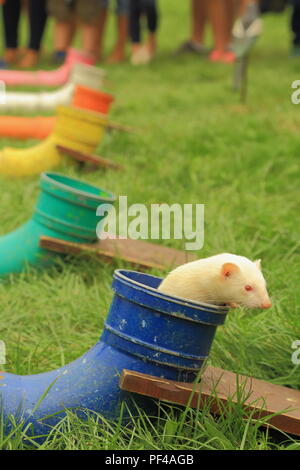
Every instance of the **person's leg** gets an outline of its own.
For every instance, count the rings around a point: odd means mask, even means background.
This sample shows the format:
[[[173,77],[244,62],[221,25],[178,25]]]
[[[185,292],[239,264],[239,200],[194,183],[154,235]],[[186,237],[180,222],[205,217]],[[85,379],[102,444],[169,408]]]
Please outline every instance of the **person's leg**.
[[[150,53],[151,59],[155,55],[157,43],[156,38],[156,34],[158,26],[158,11],[157,7],[156,0],[143,0],[143,9],[147,19],[148,32],[149,32],[147,44],[148,49]]]
[[[54,28],[54,47],[55,51],[59,52],[60,51],[65,52],[70,46],[72,42],[76,29],[76,23],[74,18],[70,18],[69,20],[65,21],[56,21]]]
[[[238,10],[237,17],[242,19],[242,20],[246,27],[248,27],[252,24],[256,22],[256,24],[260,23],[261,33],[262,31],[262,24],[261,15],[260,0],[243,0],[239,6],[241,7]],[[258,26],[255,27],[258,28]]]
[[[125,59],[125,53],[126,45],[128,37],[128,24],[129,22],[128,18],[129,8],[129,0],[116,0],[117,2],[116,14],[117,20],[117,37],[115,45],[113,50],[111,54],[108,59],[108,63],[119,63]]]
[[[254,3],[259,10],[259,6],[260,0],[238,0],[237,10],[237,14],[241,16],[241,15],[245,14],[245,13],[249,6],[250,5]]]
[[[190,37],[191,42],[199,46],[202,46],[204,42],[204,37],[206,22],[207,22],[206,5],[203,0],[191,0],[191,39]]]
[[[97,25],[97,23],[90,23],[82,22],[80,25],[81,32],[82,38],[82,44],[83,50],[92,56],[96,62],[99,52],[98,41],[99,35]]]
[[[21,0],[6,0],[3,6],[4,39],[5,43],[4,61],[7,63],[13,63],[17,60],[18,52],[18,28],[21,10]]]
[[[233,62],[235,59],[235,55],[228,50],[231,38],[231,34],[234,18],[235,5],[233,0],[215,0],[213,1],[207,0],[207,9],[210,21],[212,26],[214,38],[214,49],[212,52],[210,57],[212,61]]]
[[[47,0],[47,7],[49,15],[53,16],[55,20],[54,29],[54,57],[60,61],[64,60],[65,55],[67,50],[70,46],[72,42],[76,29],[76,24],[73,9],[69,6],[64,1],[60,0]]]
[[[101,18],[102,10],[102,3],[98,0],[89,0],[89,3],[85,0],[77,0],[75,9],[77,17],[80,23],[80,26],[82,38],[82,44],[84,51],[93,57],[95,63],[98,58],[99,54],[99,18]]]
[[[205,29],[207,22],[206,0],[190,0],[190,17],[191,27],[189,39],[183,42],[183,44],[177,49],[176,54],[191,52],[199,54],[203,54],[207,52],[207,49],[204,45],[204,41]]]
[[[130,0],[129,5],[129,28],[130,38],[132,42],[133,47],[138,46],[140,45],[141,41],[141,30],[140,26],[141,12],[142,14],[140,0]]]
[[[30,32],[30,36],[29,41],[28,48],[39,52],[43,35],[45,28],[47,17],[46,0],[29,0],[29,12]]]
[[[103,50],[104,35],[107,22],[108,14],[108,5],[109,1],[107,0],[102,0],[101,4],[101,8],[97,21],[97,37],[95,40],[98,50],[98,60],[102,60]]]
[[[131,65],[139,65],[143,64],[148,63],[150,59],[150,55],[149,51],[147,47],[143,45],[142,41],[141,32],[141,18],[143,14],[143,7],[142,0],[130,0],[129,19],[129,31],[132,44]]]
[[[207,0],[208,13],[211,23],[213,31],[214,37],[214,43],[215,49],[220,50],[226,50],[230,41],[231,35],[231,31],[233,22],[232,11],[232,0],[215,0],[213,1]]]
[[[29,24],[30,33],[29,34],[29,39],[28,48],[18,65],[23,68],[33,67],[37,63],[38,59],[38,55],[40,50],[40,46],[46,23],[47,17],[46,4],[46,0],[29,0],[28,8]]]
[[[291,20],[291,27],[293,35],[292,41],[293,45],[293,54],[296,55],[300,55],[300,2],[295,2],[293,6]]]

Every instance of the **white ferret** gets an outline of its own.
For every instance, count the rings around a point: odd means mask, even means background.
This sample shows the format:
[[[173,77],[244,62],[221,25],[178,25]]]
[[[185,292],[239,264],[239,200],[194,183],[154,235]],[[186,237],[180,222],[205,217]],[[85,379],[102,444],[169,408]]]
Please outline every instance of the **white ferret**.
[[[239,305],[253,308],[268,308],[272,306],[266,287],[266,282],[261,271],[261,265],[260,260],[252,261],[245,257],[227,253],[221,254],[187,263],[178,267],[169,273],[159,286],[157,290],[170,295],[195,301],[218,305],[226,304],[235,309]]]

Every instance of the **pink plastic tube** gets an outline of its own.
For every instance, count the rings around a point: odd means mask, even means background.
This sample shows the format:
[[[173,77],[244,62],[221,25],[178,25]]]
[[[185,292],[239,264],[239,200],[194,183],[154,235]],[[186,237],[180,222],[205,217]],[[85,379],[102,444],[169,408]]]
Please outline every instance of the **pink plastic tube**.
[[[42,70],[36,71],[1,70],[0,71],[0,81],[4,81],[6,85],[18,85],[41,86],[59,86],[64,84],[68,81],[71,70],[74,63],[83,63],[92,65],[96,62],[88,54],[70,47],[65,62],[58,69],[47,71]]]

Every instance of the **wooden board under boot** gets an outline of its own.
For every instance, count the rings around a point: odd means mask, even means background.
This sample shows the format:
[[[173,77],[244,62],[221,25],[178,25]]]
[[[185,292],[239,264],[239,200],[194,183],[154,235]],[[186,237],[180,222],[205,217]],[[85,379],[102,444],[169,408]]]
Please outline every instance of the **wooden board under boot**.
[[[204,370],[200,384],[187,383],[168,380],[124,369],[120,381],[120,389],[181,405],[189,405],[194,408],[202,408],[205,402],[210,404],[211,413],[218,414],[223,412],[219,404],[226,404],[230,396],[231,403],[241,402],[248,410],[257,410],[254,414],[253,418],[264,417],[274,413],[278,415],[269,417],[268,423],[280,430],[300,436],[300,391],[277,385],[268,382],[237,374],[222,369],[209,366]],[[238,386],[243,399],[238,398]]]
[[[82,244],[70,242],[64,240],[48,237],[41,237],[40,242],[40,246],[51,251],[65,254],[92,253],[100,257],[103,261],[108,262],[115,258],[124,260],[133,266],[145,269],[149,269],[154,268],[163,270],[170,269],[190,261],[197,259],[196,255],[155,244],[139,240],[123,239],[106,239],[93,244]]]
[[[100,166],[107,169],[121,170],[123,167],[119,164],[108,159],[98,156],[92,154],[88,154],[59,145],[56,146],[58,151],[72,158],[81,163],[89,164],[93,167],[97,168]]]

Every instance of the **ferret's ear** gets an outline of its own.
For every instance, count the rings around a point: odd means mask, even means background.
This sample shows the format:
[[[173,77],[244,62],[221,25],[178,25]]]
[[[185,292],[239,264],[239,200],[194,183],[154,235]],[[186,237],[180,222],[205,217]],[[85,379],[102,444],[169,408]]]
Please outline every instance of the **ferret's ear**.
[[[239,271],[239,267],[235,264],[233,263],[224,263],[221,268],[221,277],[225,279],[230,277],[235,273]]]
[[[259,260],[255,260],[254,263],[256,264],[257,268],[261,270],[261,259],[257,259]]]

